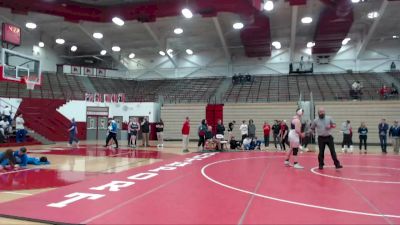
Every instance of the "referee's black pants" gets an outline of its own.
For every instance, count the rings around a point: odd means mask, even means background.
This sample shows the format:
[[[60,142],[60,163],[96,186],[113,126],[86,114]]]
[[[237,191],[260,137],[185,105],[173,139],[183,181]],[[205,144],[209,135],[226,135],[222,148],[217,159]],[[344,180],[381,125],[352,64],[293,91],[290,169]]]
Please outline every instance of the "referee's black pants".
[[[337,157],[335,150],[333,138],[330,134],[330,136],[318,136],[319,153],[318,158],[319,163],[319,167],[323,167],[324,165],[324,156],[325,146],[327,145],[330,151],[331,156],[335,166],[337,167],[340,166],[340,163]]]
[[[111,139],[113,139],[116,145],[116,148],[118,148],[118,144],[117,137],[116,139],[117,134],[112,132],[109,132],[109,133],[106,140],[106,145],[107,147],[110,140]]]

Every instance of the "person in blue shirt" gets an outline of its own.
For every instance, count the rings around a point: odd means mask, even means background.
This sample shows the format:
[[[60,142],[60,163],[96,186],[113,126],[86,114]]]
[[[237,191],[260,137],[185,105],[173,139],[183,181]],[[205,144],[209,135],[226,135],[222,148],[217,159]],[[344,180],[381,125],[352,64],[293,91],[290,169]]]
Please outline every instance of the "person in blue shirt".
[[[29,157],[28,155],[27,160],[27,164],[38,165],[46,165],[50,164],[50,163],[47,158],[48,157],[39,157],[41,158],[33,157]]]
[[[389,131],[389,137],[392,138],[394,153],[397,154],[399,153],[400,143],[400,128],[399,124],[397,120],[395,120],[393,125],[391,127]]]
[[[366,123],[362,122],[360,127],[358,129],[360,143],[359,141],[359,150],[361,155],[362,150],[362,146],[364,143],[364,153],[367,154],[367,139],[368,129],[365,124]]]
[[[386,148],[387,150],[387,133],[389,129],[389,125],[386,123],[386,119],[382,119],[380,124],[378,126],[379,135],[381,147],[382,153],[386,154],[387,153]]]
[[[15,159],[15,163],[18,164],[22,168],[26,167],[28,163],[27,149],[25,147],[21,147],[20,149],[14,152],[13,151],[13,156]]]
[[[79,145],[79,141],[77,137],[76,136],[78,132],[77,126],[74,118],[71,119],[71,124],[69,130],[68,128],[69,134],[69,141],[68,145],[69,147],[73,145],[72,144],[75,140],[75,142],[77,146]]]
[[[8,149],[4,152],[0,152],[0,169],[4,169],[8,166],[12,169],[14,169],[15,163],[15,159],[13,155],[13,151],[12,149]]]
[[[110,140],[113,139],[116,145],[116,147],[114,148],[118,149],[118,143],[117,138],[118,126],[115,120],[111,120],[110,125],[108,129],[109,129],[109,131],[108,135],[106,139],[106,145],[103,147],[107,147]]]

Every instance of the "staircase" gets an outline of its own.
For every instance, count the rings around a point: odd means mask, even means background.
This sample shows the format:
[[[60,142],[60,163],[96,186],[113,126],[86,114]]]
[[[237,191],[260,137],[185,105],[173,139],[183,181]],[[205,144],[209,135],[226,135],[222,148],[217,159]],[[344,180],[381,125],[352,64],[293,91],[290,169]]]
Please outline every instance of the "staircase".
[[[89,78],[85,76],[80,77],[78,78],[81,79],[83,85],[86,91],[86,92],[90,93],[94,93],[98,91],[96,89]]]
[[[228,90],[230,87],[232,82],[232,78],[230,77],[226,77],[221,83],[217,89],[214,94],[210,99],[212,99],[216,101],[211,103],[216,104],[222,104],[224,101],[223,96],[224,98],[224,95]]]
[[[23,99],[19,108],[19,112],[23,112],[23,117],[25,121],[25,126],[51,141],[67,141],[69,137],[67,131],[70,121],[58,112],[57,109],[67,102],[65,100],[47,99],[34,99],[30,98],[28,99]]]

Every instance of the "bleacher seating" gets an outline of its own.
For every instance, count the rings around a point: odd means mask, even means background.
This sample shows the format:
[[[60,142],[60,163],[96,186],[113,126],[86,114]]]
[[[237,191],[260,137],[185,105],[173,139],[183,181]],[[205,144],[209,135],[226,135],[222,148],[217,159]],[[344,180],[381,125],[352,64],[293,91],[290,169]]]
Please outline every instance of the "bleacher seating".
[[[363,91],[362,99],[367,100],[380,99],[377,90],[386,82],[377,74],[323,74],[319,75],[311,75],[267,76],[254,76],[254,83],[248,83],[231,85],[223,97],[226,102],[286,102],[299,100],[300,94],[302,94],[303,99],[308,100],[311,92],[315,101],[325,101],[350,99],[349,92],[354,81],[360,81],[363,86],[362,93]]]
[[[84,84],[86,80],[91,82],[97,93],[125,93],[127,102],[152,102],[157,101],[161,95],[166,103],[186,103],[209,102],[224,81],[224,78],[177,79],[157,80],[148,80],[144,81],[89,77],[72,76],[68,75],[48,73],[43,73],[42,81],[42,85],[38,86],[32,91],[26,90],[25,84],[10,82],[0,82],[0,96],[8,97],[31,98],[59,99],[72,100],[84,100],[84,92],[93,92],[86,89]],[[291,102],[299,100],[301,93],[304,100],[309,100],[311,92],[315,101],[350,100],[349,91],[353,82],[359,80],[363,86],[363,90],[362,100],[368,100],[379,99],[379,95],[377,91],[384,83],[388,86],[392,85],[385,83],[379,74],[371,73],[363,74],[331,74],[309,75],[267,76],[253,76],[253,81],[240,84],[230,84],[227,91],[223,94],[223,102]],[[400,80],[400,73],[392,73],[391,75],[396,79]]]

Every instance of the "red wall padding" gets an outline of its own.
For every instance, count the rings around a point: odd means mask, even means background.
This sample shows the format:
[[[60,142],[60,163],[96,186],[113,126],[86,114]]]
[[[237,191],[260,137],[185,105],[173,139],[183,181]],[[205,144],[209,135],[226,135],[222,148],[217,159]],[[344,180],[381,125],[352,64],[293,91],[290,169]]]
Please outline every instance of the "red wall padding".
[[[212,105],[214,104],[208,104],[206,107],[206,116],[207,124],[212,126],[213,128],[213,132],[215,135],[216,131],[217,122],[220,118],[221,119],[223,123],[223,104],[218,104]]]

